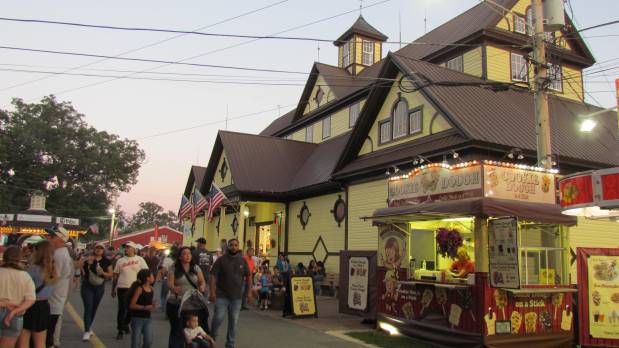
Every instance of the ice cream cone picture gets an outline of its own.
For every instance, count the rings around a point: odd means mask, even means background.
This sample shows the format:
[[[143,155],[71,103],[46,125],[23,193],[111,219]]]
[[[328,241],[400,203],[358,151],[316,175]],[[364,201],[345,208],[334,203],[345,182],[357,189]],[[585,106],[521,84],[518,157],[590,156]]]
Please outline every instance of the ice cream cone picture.
[[[507,319],[506,318],[505,313],[505,308],[507,304],[507,297],[506,293],[498,289],[497,288],[494,292],[494,297],[497,308],[501,310],[503,320]]]
[[[462,312],[462,308],[456,304],[451,304],[450,309],[449,322],[452,326],[453,329],[459,325]]]
[[[487,330],[487,335],[490,336],[495,335],[496,331],[496,313],[492,312],[492,308],[488,308],[488,312],[484,316],[484,320],[486,324]]]
[[[557,312],[563,301],[564,295],[563,293],[557,293],[552,295],[552,303],[554,308],[554,312],[553,319],[555,322],[557,319]]]
[[[435,294],[437,302],[441,307],[442,308],[443,316],[446,316],[445,309],[445,305],[447,302],[447,293],[446,289],[442,288],[438,288],[435,290]]]
[[[513,311],[511,315],[511,320],[512,334],[519,334],[522,323],[522,315],[517,311]]]
[[[431,289],[425,289],[422,295],[421,304],[422,302],[422,307],[420,311],[420,316],[423,316],[424,311],[428,308],[433,299],[434,295]]]
[[[561,328],[562,330],[567,331],[571,331],[573,318],[573,314],[569,309],[569,305],[562,311]]]
[[[537,320],[538,316],[537,313],[533,312],[527,312],[529,313],[525,313],[525,333],[529,334],[530,333],[536,333],[537,327]]]

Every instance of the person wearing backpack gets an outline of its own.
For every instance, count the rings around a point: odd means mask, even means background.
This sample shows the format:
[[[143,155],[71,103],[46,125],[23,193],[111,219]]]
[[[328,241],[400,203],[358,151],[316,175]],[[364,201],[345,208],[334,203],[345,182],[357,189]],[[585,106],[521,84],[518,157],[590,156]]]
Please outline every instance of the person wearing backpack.
[[[170,323],[169,348],[182,348],[184,344],[184,335],[183,331],[187,316],[191,314],[198,316],[200,325],[208,334],[208,310],[203,302],[197,304],[193,301],[188,301],[180,302],[185,298],[186,293],[194,291],[204,294],[206,290],[206,284],[203,273],[198,265],[193,261],[191,249],[187,246],[179,248],[176,261],[169,269],[168,276],[168,282],[169,292],[166,305],[166,313]]]
[[[153,342],[153,334],[152,327],[151,312],[155,309],[156,303],[154,299],[154,289],[152,286],[155,280],[153,273],[147,269],[141,269],[137,275],[137,279],[132,285],[128,293],[129,299],[129,307],[131,319],[131,348],[150,348]],[[140,346],[140,338],[142,342]]]
[[[111,262],[104,256],[105,249],[102,244],[97,244],[94,249],[94,254],[88,256],[88,258],[84,263],[82,269],[82,279],[80,292],[84,308],[83,318],[84,322],[84,333],[82,339],[84,341],[89,341],[92,334],[91,327],[101,300],[104,294],[105,284],[105,279],[111,279],[113,275]]]

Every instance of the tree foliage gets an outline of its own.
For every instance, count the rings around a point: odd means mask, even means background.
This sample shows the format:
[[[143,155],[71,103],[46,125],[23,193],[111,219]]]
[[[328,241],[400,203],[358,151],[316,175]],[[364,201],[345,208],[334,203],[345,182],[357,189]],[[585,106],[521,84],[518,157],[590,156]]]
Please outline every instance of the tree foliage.
[[[143,229],[152,228],[155,224],[159,226],[163,226],[167,225],[175,229],[180,227],[176,214],[170,210],[165,212],[163,207],[153,202],[143,202],[139,204],[140,209],[128,220],[126,228],[122,230],[124,234]]]
[[[123,139],[116,135],[95,129],[84,122],[84,115],[77,112],[69,102],[58,102],[54,96],[43,97],[40,103],[27,103],[20,99],[13,99],[14,112],[0,110],[0,212],[14,212],[24,210],[28,207],[29,193],[34,190],[42,190],[48,194],[46,209],[57,215],[80,218],[86,223],[92,222],[97,217],[107,215],[107,208],[111,206],[114,198],[122,191],[126,191],[137,182],[138,171],[144,159],[144,153],[133,140]],[[45,184],[57,177],[56,188]]]

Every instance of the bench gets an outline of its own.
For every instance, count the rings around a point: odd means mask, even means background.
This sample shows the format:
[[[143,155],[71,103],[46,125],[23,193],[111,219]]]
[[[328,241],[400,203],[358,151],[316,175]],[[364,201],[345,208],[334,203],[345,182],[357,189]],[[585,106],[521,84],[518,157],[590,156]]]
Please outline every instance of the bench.
[[[327,273],[325,277],[322,281],[320,285],[320,294],[323,296],[330,296],[338,298],[339,282],[339,274],[331,273]]]

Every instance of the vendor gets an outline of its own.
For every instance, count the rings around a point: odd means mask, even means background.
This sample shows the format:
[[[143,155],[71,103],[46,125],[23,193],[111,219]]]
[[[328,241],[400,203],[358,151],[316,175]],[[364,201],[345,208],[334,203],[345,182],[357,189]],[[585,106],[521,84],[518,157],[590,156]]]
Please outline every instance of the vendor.
[[[474,273],[475,269],[474,263],[472,262],[466,249],[466,247],[462,246],[457,249],[457,255],[456,260],[451,264],[450,271],[454,273],[455,276],[463,278],[467,277],[469,273]]]

